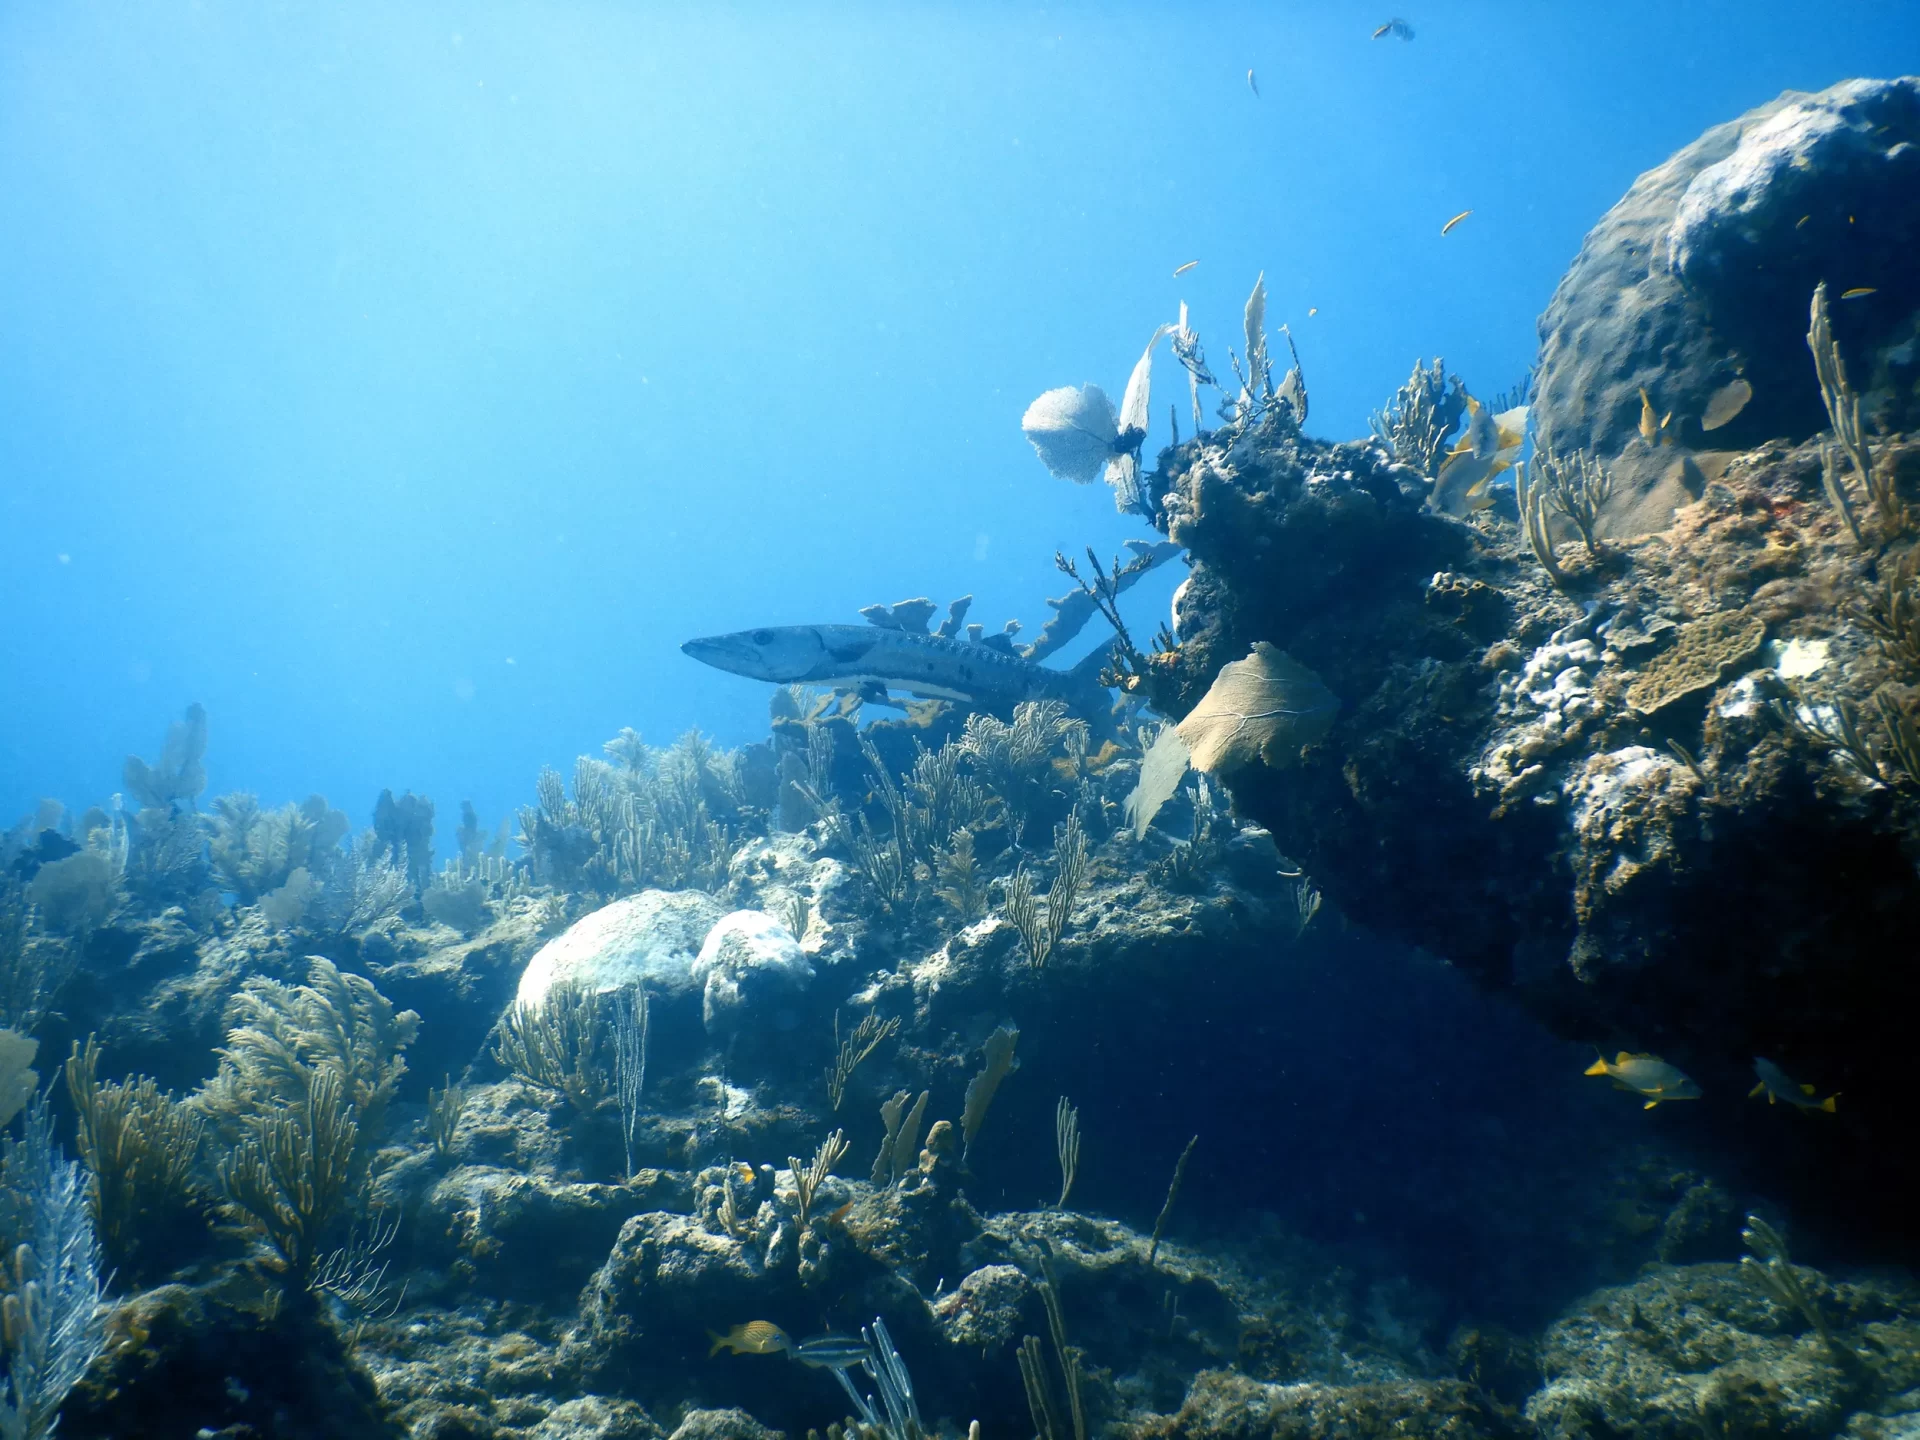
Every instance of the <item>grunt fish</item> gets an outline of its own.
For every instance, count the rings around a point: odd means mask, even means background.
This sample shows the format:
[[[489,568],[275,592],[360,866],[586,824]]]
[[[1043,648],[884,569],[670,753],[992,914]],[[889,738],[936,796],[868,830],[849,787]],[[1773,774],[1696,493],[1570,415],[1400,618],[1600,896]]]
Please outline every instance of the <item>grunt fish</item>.
[[[1247,73],[1247,81],[1256,98],[1260,98],[1261,92],[1255,74],[1254,70],[1250,68]]]
[[[724,1337],[708,1330],[708,1337],[712,1342],[710,1357],[716,1356],[724,1347],[736,1354],[770,1354],[793,1350],[793,1341],[779,1326],[767,1321],[752,1321],[734,1325]]]
[[[1310,307],[1308,313],[1309,319],[1318,315],[1318,306],[1314,307]]]
[[[1816,1087],[1797,1083],[1777,1065],[1763,1058],[1755,1057],[1754,1066],[1759,1082],[1750,1093],[1750,1099],[1766,1094],[1769,1105],[1782,1102],[1798,1108],[1836,1113],[1836,1095],[1822,1100],[1816,1098]]]
[[[792,1358],[812,1367],[834,1370],[842,1370],[865,1362],[871,1358],[870,1346],[858,1336],[826,1335],[801,1342],[790,1351]]]
[[[781,684],[824,684],[877,700],[894,688],[924,699],[944,699],[986,708],[1006,708],[1025,700],[1058,699],[1087,719],[1107,713],[1111,703],[1098,681],[1099,666],[1109,662],[1103,647],[1071,670],[1056,670],[1021,657],[1010,646],[881,627],[828,624],[769,627],[693,639],[682,644],[683,652],[698,661],[749,678]]]
[[[1862,298],[1877,293],[1877,287],[1855,287],[1842,292],[1839,298],[1843,300]]]
[[[1699,1098],[1702,1093],[1698,1085],[1676,1067],[1656,1056],[1620,1051],[1613,1062],[1608,1062],[1602,1054],[1584,1073],[1590,1076],[1607,1076],[1617,1088],[1646,1097],[1645,1109],[1651,1109],[1663,1102]]]
[[[1397,17],[1383,24],[1372,32],[1371,38],[1377,40],[1391,35],[1406,41],[1411,41],[1414,37],[1414,33],[1410,25]]]
[[[1175,268],[1172,273],[1176,277],[1186,273],[1196,267],[1200,262],[1196,259],[1184,263]]]
[[[1473,210],[1469,209],[1460,212],[1445,222],[1440,233],[1443,237],[1472,214]]]

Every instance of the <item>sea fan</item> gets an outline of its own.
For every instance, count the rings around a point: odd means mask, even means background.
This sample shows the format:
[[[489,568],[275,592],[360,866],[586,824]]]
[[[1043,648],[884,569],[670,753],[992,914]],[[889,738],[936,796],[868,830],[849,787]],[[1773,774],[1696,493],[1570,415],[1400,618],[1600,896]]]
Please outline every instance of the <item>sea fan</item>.
[[[1113,455],[1119,432],[1118,419],[1113,403],[1098,385],[1090,384],[1080,387],[1063,387],[1045,392],[1029,406],[1022,420],[1022,430],[1051,474],[1081,485],[1093,482]]]

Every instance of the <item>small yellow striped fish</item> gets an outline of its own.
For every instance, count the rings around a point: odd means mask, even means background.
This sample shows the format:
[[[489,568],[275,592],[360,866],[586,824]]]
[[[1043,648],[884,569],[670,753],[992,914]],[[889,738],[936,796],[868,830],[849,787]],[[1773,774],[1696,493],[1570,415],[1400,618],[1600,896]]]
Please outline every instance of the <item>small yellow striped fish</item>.
[[[1840,299],[1845,300],[1860,298],[1877,293],[1877,287],[1855,287],[1842,292]]]
[[[1188,272],[1197,266],[1199,262],[1198,260],[1191,260],[1178,266],[1172,273],[1176,277]]]
[[[1450,219],[1444,224],[1440,233],[1444,236],[1449,233],[1457,226],[1474,212],[1470,209],[1461,212]]]
[[[724,1336],[708,1331],[708,1337],[712,1342],[710,1357],[715,1356],[724,1348],[736,1354],[771,1354],[789,1351],[794,1347],[790,1337],[777,1325],[764,1321],[752,1321],[736,1325]]]

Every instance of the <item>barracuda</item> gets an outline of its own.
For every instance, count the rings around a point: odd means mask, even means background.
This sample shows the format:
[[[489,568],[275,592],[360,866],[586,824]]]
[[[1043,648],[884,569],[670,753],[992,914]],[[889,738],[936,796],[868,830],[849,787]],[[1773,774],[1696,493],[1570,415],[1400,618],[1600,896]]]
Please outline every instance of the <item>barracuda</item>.
[[[824,685],[871,695],[888,690],[953,701],[984,709],[1006,709],[1025,700],[1058,699],[1087,719],[1105,713],[1110,702],[1096,675],[1107,654],[1103,646],[1068,672],[1050,669],[991,643],[872,626],[804,625],[763,628],[689,640],[680,648],[692,658],[728,672],[771,683]]]

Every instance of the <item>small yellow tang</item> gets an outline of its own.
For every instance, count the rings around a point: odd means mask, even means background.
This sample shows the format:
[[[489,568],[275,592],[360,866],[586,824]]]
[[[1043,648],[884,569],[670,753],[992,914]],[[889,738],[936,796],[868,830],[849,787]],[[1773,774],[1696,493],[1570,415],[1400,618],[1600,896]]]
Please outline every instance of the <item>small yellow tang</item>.
[[[1186,273],[1196,267],[1200,262],[1197,260],[1191,260],[1178,266],[1172,273],[1176,277]]]
[[[1877,287],[1855,287],[1842,292],[1840,299],[1847,300],[1862,298],[1877,293]]]
[[[1601,1056],[1584,1073],[1590,1076],[1607,1076],[1616,1087],[1646,1097],[1645,1109],[1651,1109],[1663,1102],[1699,1098],[1702,1092],[1697,1084],[1676,1067],[1656,1056],[1621,1051],[1611,1063]]]
[[[1759,1082],[1750,1093],[1750,1099],[1766,1095],[1769,1104],[1784,1103],[1802,1109],[1836,1113],[1836,1096],[1829,1096],[1823,1100],[1816,1098],[1816,1087],[1795,1082],[1777,1065],[1761,1057],[1756,1057],[1754,1062],[1755,1072]]]
[[[1468,209],[1457,214],[1445,222],[1440,233],[1444,236],[1472,214],[1474,210]]]
[[[708,1337],[712,1342],[710,1357],[717,1355],[723,1348],[738,1354],[770,1354],[790,1351],[794,1347],[790,1337],[777,1325],[764,1321],[751,1321],[736,1325],[724,1336],[708,1331]]]

